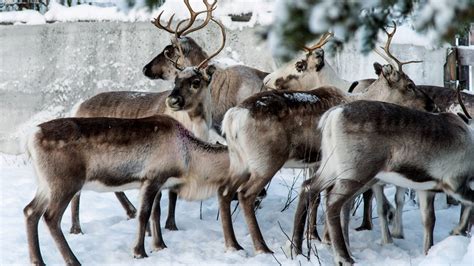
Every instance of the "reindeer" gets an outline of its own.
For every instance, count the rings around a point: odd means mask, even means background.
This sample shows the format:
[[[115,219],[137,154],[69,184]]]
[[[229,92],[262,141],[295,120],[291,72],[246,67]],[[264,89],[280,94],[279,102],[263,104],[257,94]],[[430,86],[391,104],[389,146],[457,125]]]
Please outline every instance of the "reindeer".
[[[278,170],[286,164],[311,167],[319,161],[320,137],[319,131],[315,131],[319,119],[323,113],[333,106],[361,99],[388,101],[423,110],[434,111],[435,107],[430,98],[417,90],[414,84],[407,75],[396,70],[394,66],[375,63],[374,68],[379,78],[372,84],[372,88],[363,94],[349,94],[335,87],[328,86],[305,92],[291,91],[267,91],[252,96],[236,107],[229,109],[223,120],[223,130],[229,147],[231,175],[240,177],[232,180],[248,180],[238,188],[239,203],[243,210],[256,251],[266,253],[272,252],[266,245],[257,222],[252,204],[258,193],[271,179]],[[310,230],[317,237],[316,226]]]
[[[264,90],[263,79],[268,73],[247,66],[241,65],[232,66],[224,68],[215,65],[216,69],[211,82],[211,91],[213,110],[213,127],[220,133],[220,126],[224,115],[227,110],[241,102],[251,95]],[[208,56],[206,53],[188,34],[204,27],[209,17],[199,26],[193,29],[181,28],[179,22],[174,30],[171,26],[171,23],[174,15],[170,17],[166,25],[161,24],[160,20],[163,12],[152,22],[157,28],[173,34],[172,43],[164,48],[164,50],[159,54],[143,68],[144,75],[152,79],[173,80],[180,71],[177,65],[182,67],[191,66],[195,66]],[[189,4],[189,0],[184,0],[186,5],[191,14],[190,24],[195,20],[199,12],[195,13]],[[203,1],[210,12],[216,9],[217,0],[210,4],[205,0]]]
[[[31,264],[44,265],[40,250],[38,236],[38,223],[40,218],[44,217],[45,222],[66,264],[71,265],[81,265],[70,248],[60,228],[62,216],[70,200],[83,189],[104,192],[139,188],[141,196],[139,208],[137,237],[133,249],[134,258],[147,258],[144,245],[144,237],[146,225],[151,215],[152,251],[158,251],[166,247],[161,234],[160,223],[160,204],[161,190],[168,188],[173,190],[182,198],[189,200],[204,200],[219,191],[220,210],[227,243],[236,240],[231,224],[230,201],[233,195],[223,193],[229,183],[239,183],[228,180],[229,158],[227,147],[217,144],[209,144],[197,138],[177,121],[165,114],[137,119],[111,118],[98,117],[94,118],[61,118],[41,124],[35,133],[31,135],[28,141],[28,151],[31,156],[39,184],[34,198],[24,209],[30,258]]]
[[[395,198],[396,206],[395,211],[388,202],[383,193],[383,186],[379,184],[374,186],[373,190],[376,196],[378,212],[382,230],[382,243],[393,243],[392,236],[396,238],[404,238],[402,219],[403,208],[405,200],[405,194],[407,189],[401,187],[397,187]],[[440,111],[457,113],[462,110],[461,103],[457,98],[458,93],[453,90],[441,87],[421,85],[416,87],[430,97],[438,107]],[[355,230],[371,230],[372,226],[371,217],[372,195],[371,190],[364,193],[364,212],[362,224]],[[456,228],[452,230],[451,234],[464,234],[468,226],[468,221],[467,217],[472,216],[470,208],[463,208],[461,212],[460,222]],[[394,30],[390,33],[384,29],[388,37],[385,46],[383,48],[388,57],[387,60],[392,60],[401,69],[405,63],[401,62],[394,56],[390,53],[390,45],[397,28],[396,24],[393,23]],[[466,93],[461,93],[462,102],[468,100],[467,111],[474,111],[474,96]],[[393,216],[394,222],[393,230],[391,233],[388,228],[387,216]],[[420,196],[429,197],[429,200],[434,202],[434,196],[425,193]],[[427,231],[427,238],[432,239],[432,232]],[[425,253],[428,251],[431,246],[425,246]],[[361,89],[359,87],[356,91],[365,91],[368,89]],[[415,63],[421,61],[409,61]],[[431,202],[430,207],[434,204]]]
[[[319,123],[319,128],[322,132],[321,151],[322,164],[311,181],[305,183],[302,190],[298,209],[323,190],[327,191],[327,206],[326,217],[336,265],[346,265],[354,263],[347,248],[347,233],[342,230],[347,224],[350,201],[359,193],[363,191],[379,180],[404,187],[420,190],[423,195],[427,190],[436,191],[443,191],[471,207],[474,203],[474,166],[472,162],[474,155],[474,124],[464,107],[465,121],[452,113],[433,114],[414,110],[388,103],[360,101],[336,107],[324,114]],[[425,228],[434,228],[434,214],[429,211],[422,211],[422,218]],[[420,207],[424,210],[433,210],[430,205],[430,195],[420,197]],[[431,239],[425,239],[425,246],[430,244]]]
[[[214,70],[212,66],[204,68],[210,60],[218,54],[225,47],[225,30],[223,24],[211,18],[220,27],[223,40],[222,44],[216,52],[206,58],[196,67],[190,67],[186,69],[181,69],[176,78],[175,82],[175,86],[173,90],[158,93],[125,91],[101,93],[87,100],[81,104],[75,114],[76,117],[105,117],[128,118],[140,118],[160,114],[165,114],[174,118],[180,122],[189,130],[202,140],[207,141],[209,137],[209,133],[212,123],[212,111],[211,94],[209,89],[210,79]],[[80,195],[78,194],[73,199],[71,204],[72,218],[72,224],[70,232],[75,234],[82,233],[79,217],[79,209]],[[168,216],[165,227],[170,230],[177,230],[175,219],[175,212],[177,196],[171,189],[169,195],[170,202]],[[115,192],[115,194],[126,211],[129,218],[135,217],[136,210],[123,192]],[[189,73],[201,75],[198,77],[188,77]],[[208,6],[208,13],[213,8]]]
[[[307,91],[322,86],[334,86],[345,91],[351,91],[356,89],[361,91],[367,88],[375,79],[366,79],[354,82],[350,82],[339,77],[334,70],[325,59],[323,47],[333,35],[332,33],[324,33],[317,43],[310,47],[304,46],[303,47],[305,54],[303,58],[297,58],[288,63],[265,77],[264,81],[264,85],[272,89],[292,90]]]

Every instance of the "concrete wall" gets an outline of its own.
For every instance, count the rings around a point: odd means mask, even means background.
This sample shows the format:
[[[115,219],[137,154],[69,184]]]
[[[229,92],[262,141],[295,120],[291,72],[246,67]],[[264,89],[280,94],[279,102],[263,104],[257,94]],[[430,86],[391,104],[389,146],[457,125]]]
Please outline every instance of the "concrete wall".
[[[23,150],[21,140],[35,124],[69,113],[71,108],[79,102],[100,92],[115,90],[130,90],[157,91],[171,88],[172,84],[168,82],[149,80],[141,74],[141,68],[169,43],[169,34],[157,29],[150,23],[94,22],[96,23],[60,23],[32,26],[0,26],[0,152],[17,153]],[[229,57],[268,72],[276,68],[266,44],[255,34],[263,29],[261,28],[228,31],[226,48],[219,57]],[[428,51],[421,47],[406,45],[394,46],[393,54],[402,54],[401,59],[424,59],[425,64],[407,67],[407,72],[417,84],[431,84],[442,85],[443,69],[445,50]],[[372,65],[373,61],[384,62],[376,56],[362,57],[357,53],[353,45],[348,45],[347,50],[328,60],[345,79],[352,80],[374,76]],[[220,43],[218,29],[214,25],[192,35],[208,52],[216,49]]]

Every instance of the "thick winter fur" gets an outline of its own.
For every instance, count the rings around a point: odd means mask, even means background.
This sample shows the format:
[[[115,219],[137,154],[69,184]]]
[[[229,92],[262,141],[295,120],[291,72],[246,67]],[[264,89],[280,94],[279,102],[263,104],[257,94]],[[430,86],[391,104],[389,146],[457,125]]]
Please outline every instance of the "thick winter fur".
[[[451,113],[432,114],[418,111],[387,103],[359,101],[329,110],[319,122],[322,133],[322,165],[308,187],[310,194],[315,194],[327,188],[327,220],[336,263],[354,263],[346,246],[339,217],[344,204],[362,190],[378,180],[395,184],[399,186],[443,191],[469,205],[474,205],[474,193],[472,185],[474,181],[474,165],[471,163],[474,157],[474,128],[465,124],[463,120]],[[426,213],[423,219],[425,226],[432,227],[435,223],[428,217],[435,217]],[[425,245],[429,245],[431,240],[425,238]],[[429,196],[423,198],[430,202]]]
[[[320,133],[317,126],[319,119],[328,109],[334,106],[359,99],[377,99],[390,101],[420,109],[434,109],[435,107],[427,96],[417,91],[410,79],[395,72],[391,65],[383,66],[377,64],[379,79],[371,85],[378,89],[371,90],[364,94],[349,94],[334,87],[322,87],[308,92],[288,91],[269,91],[260,93],[250,97],[236,107],[229,109],[223,120],[223,131],[227,139],[231,163],[231,174],[241,176],[233,180],[248,179],[246,183],[239,188],[239,200],[247,211],[244,211],[252,237],[257,252],[270,252],[263,239],[253,211],[250,206],[258,193],[271,179],[278,170],[286,163],[295,162],[301,167],[310,166],[319,162],[320,138]]]
[[[213,76],[210,87],[212,97],[213,111],[213,126],[219,133],[222,120],[225,113],[228,109],[238,104],[248,97],[263,90],[263,80],[268,73],[243,65],[237,65],[216,70]],[[177,60],[181,65],[187,67],[196,66],[208,56],[204,50],[190,37],[181,37],[179,41],[183,50],[184,58],[180,58],[178,48],[174,40],[171,45],[169,45],[156,57],[144,67],[143,71],[144,75],[152,79],[158,79],[173,80],[177,76],[179,72],[172,63],[165,57],[165,53],[173,60]]]
[[[124,189],[141,188],[141,204],[139,212],[139,228],[133,256],[140,258],[147,256],[144,247],[144,236],[146,224],[152,215],[153,249],[158,250],[166,247],[161,237],[159,197],[162,188],[171,188],[180,196],[189,200],[196,200],[206,198],[217,192],[218,188],[230,182],[228,173],[229,163],[227,148],[221,145],[215,145],[204,142],[195,137],[177,121],[167,116],[153,116],[139,119],[97,118],[66,118],[53,120],[39,125],[38,131],[30,137],[28,148],[32,158],[39,184],[35,198],[24,209],[31,263],[44,265],[40,252],[37,229],[39,219],[43,216],[48,227],[66,263],[74,265],[80,264],[69,247],[60,228],[61,217],[69,202],[74,195],[83,189],[92,189],[102,191],[119,191]],[[225,208],[223,214],[227,215]]]
[[[209,132],[212,122],[211,96],[209,90],[209,82],[203,79],[193,85],[195,72],[191,67],[179,73],[173,90],[158,93],[126,91],[110,92],[101,93],[83,102],[78,108],[75,115],[77,117],[106,117],[129,118],[140,118],[160,114],[165,114],[174,118],[183,124],[186,128],[194,133],[200,139],[207,141],[209,137]],[[82,233],[79,216],[79,194],[72,201],[71,207],[72,215],[72,220],[71,233]],[[177,230],[174,214],[174,209],[176,205],[176,197],[174,193],[170,191],[170,205],[168,217],[166,224],[166,229]],[[117,192],[116,195],[122,205],[130,218],[134,217],[136,212],[134,207],[122,192]]]
[[[264,80],[266,86],[273,89],[286,90],[292,90],[307,91],[322,86],[335,86],[342,90],[347,92],[353,83],[340,78],[324,57],[324,49],[319,48],[314,51],[292,61],[268,75]],[[355,87],[351,89],[363,90],[369,86],[374,80],[372,79],[365,80],[361,80]]]

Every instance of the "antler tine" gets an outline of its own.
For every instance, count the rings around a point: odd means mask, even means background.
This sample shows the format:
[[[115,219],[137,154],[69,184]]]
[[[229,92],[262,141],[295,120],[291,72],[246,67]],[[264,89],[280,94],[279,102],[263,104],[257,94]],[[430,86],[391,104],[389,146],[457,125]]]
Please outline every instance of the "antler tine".
[[[458,87],[457,89],[456,88],[457,92],[458,101],[464,113],[468,119],[472,119],[472,118],[468,112],[467,109],[464,104],[462,99],[461,92],[461,91]]]
[[[202,24],[194,28],[191,28],[183,32],[182,35],[184,36],[192,32],[196,31],[205,27],[209,23],[212,16],[212,12],[217,9],[217,0],[214,0],[212,4],[208,4],[210,3],[206,0],[203,1],[206,7],[206,11],[201,11],[201,13],[207,12],[207,14],[206,18]]]
[[[175,32],[175,30],[171,29],[171,23],[173,18],[175,14],[172,15],[169,19],[166,25],[167,26],[163,26],[160,21],[161,17],[164,12],[164,9],[158,16],[158,17],[153,20],[155,21],[152,21],[152,25],[153,24],[160,29],[162,29],[170,33],[174,34]]]
[[[189,0],[184,0],[184,2],[190,14],[190,16],[189,21],[187,25],[185,25],[183,29],[179,31],[177,31],[177,36],[179,37],[192,26],[196,19],[198,15],[202,14],[203,13],[207,13],[207,15],[206,22],[210,19],[212,11],[215,9],[214,6],[217,2],[217,0],[211,5],[209,5],[207,1],[203,1],[206,6],[206,10],[197,12],[194,11],[191,6],[189,2]]]
[[[333,33],[327,32],[323,34],[317,43],[310,47],[304,46],[303,47],[304,50],[309,53],[319,48],[320,48],[326,44],[333,35]]]
[[[222,44],[220,48],[214,53],[200,63],[197,67],[197,69],[199,69],[206,65],[209,61],[220,53],[223,49],[225,45],[226,40],[225,29],[221,22],[218,21],[213,18],[210,19],[217,24],[220,28],[223,40],[222,39]]]
[[[390,58],[395,62],[398,67],[399,72],[403,72],[403,68],[402,70],[403,65],[409,64],[412,63],[419,63],[424,62],[419,60],[414,60],[403,62],[399,60],[394,56],[391,54],[390,50],[390,46],[394,35],[395,35],[397,28],[396,22],[392,21],[393,25],[393,29],[394,28],[392,32],[388,32],[385,28],[383,29],[384,31],[387,35],[387,40],[385,46],[386,47],[381,47]],[[377,53],[380,55],[378,52]]]

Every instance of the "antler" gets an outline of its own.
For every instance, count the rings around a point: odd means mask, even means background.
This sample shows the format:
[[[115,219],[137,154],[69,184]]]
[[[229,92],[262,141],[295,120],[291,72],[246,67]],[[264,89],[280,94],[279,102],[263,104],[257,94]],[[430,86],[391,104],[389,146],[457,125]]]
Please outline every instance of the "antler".
[[[461,90],[459,88],[455,90],[457,90],[457,93],[458,101],[464,113],[468,119],[472,119],[472,118],[468,112],[467,109],[464,104],[462,100],[461,94]]]
[[[210,19],[217,24],[220,28],[223,40],[222,39],[222,44],[220,48],[214,53],[200,63],[197,67],[197,69],[199,69],[206,65],[207,63],[208,62],[218,54],[221,52],[225,45],[226,40],[225,29],[221,22],[218,21],[213,18]]]
[[[323,34],[317,43],[310,47],[304,46],[303,47],[304,50],[308,53],[309,53],[319,48],[320,48],[326,44],[333,35],[333,33],[328,32]]]
[[[161,24],[160,20],[164,10],[160,13],[156,19],[152,22],[155,26],[168,32],[174,34],[178,38],[185,35],[189,33],[200,29],[204,27],[208,24],[210,19],[211,19],[212,13],[216,8],[217,0],[216,0],[210,5],[207,0],[202,0],[206,7],[206,10],[197,12],[193,10],[188,0],[183,0],[190,14],[190,18],[180,21],[175,31],[171,27],[171,23],[173,18],[175,14],[172,15],[165,26]],[[200,25],[194,28],[190,29],[196,19],[198,15],[203,13],[207,13],[205,21]],[[187,20],[189,20],[187,24],[179,31],[179,26]]]
[[[381,47],[385,52],[389,58],[393,60],[397,65],[400,72],[403,72],[402,67],[403,65],[413,63],[420,63],[424,61],[421,61],[415,60],[404,62],[399,61],[396,57],[391,54],[390,49],[391,42],[396,31],[397,27],[396,23],[393,20],[393,30],[390,34],[384,27],[384,32],[386,33],[388,38],[386,42],[385,47]],[[390,61],[384,56],[375,50],[381,56],[390,63]]]

